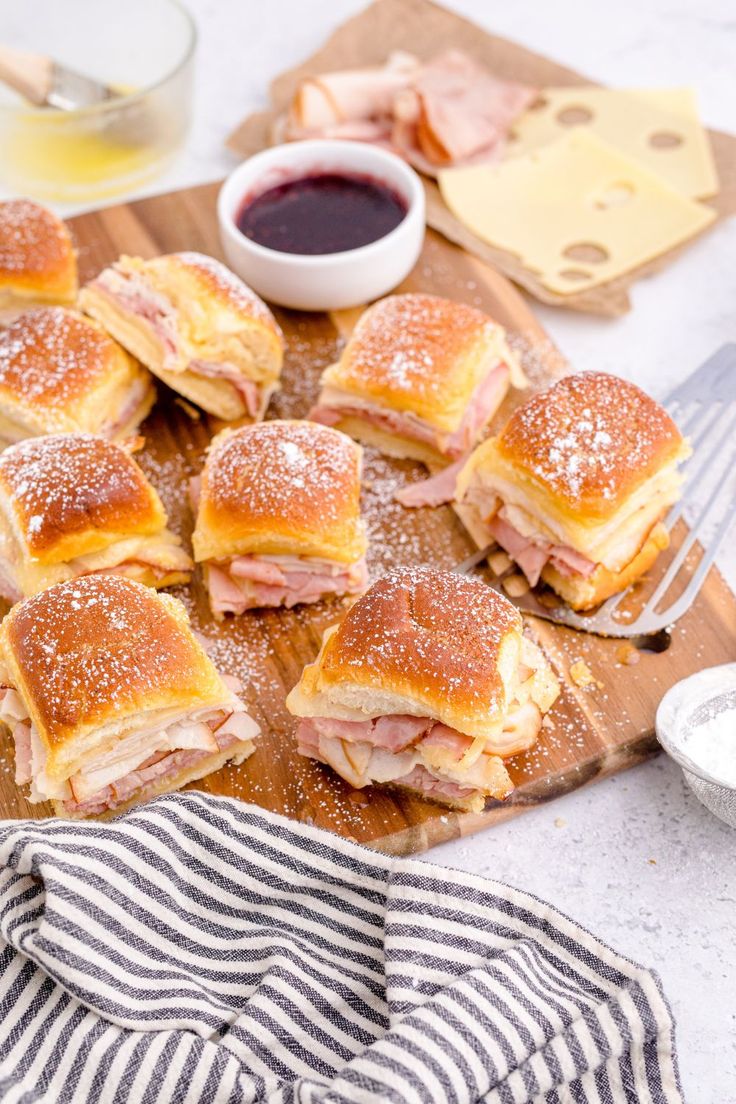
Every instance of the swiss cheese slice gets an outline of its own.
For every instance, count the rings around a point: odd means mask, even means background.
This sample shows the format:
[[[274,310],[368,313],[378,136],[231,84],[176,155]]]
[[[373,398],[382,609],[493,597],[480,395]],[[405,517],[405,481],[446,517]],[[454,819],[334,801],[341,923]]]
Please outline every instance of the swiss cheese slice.
[[[718,178],[708,136],[699,119],[695,92],[688,88],[637,90],[621,90],[587,86],[544,89],[538,105],[527,111],[513,123],[513,135],[507,147],[507,157],[514,157],[544,146],[569,133],[571,128],[589,131],[608,143],[615,146],[661,176],[674,188],[690,198],[707,198],[718,193]]]
[[[708,226],[717,216],[711,208],[686,198],[653,173],[586,130],[575,129],[556,142],[531,153],[498,164],[443,170],[438,181],[444,201],[460,222],[485,241],[515,255],[549,289],[560,294],[570,294],[607,282],[676,246]]]

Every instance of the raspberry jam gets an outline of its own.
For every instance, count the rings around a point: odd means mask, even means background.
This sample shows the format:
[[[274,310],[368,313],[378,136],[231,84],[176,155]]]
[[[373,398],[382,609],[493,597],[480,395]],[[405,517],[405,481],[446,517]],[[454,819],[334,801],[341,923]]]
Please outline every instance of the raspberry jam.
[[[252,198],[246,197],[237,215],[236,224],[242,234],[257,244],[280,252],[305,255],[331,254],[358,248],[384,237],[402,222],[407,212],[407,204],[400,195],[387,185],[373,177],[356,174],[322,173],[282,183]]]

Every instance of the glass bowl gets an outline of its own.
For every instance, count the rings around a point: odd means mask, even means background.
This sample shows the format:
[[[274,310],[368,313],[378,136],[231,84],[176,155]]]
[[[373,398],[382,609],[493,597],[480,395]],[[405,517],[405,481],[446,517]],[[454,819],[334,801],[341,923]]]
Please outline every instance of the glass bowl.
[[[50,55],[62,64],[114,87],[121,94],[103,103],[73,111],[29,107],[17,94],[0,84],[0,181],[8,191],[67,203],[99,199],[136,188],[159,173],[182,145],[190,122],[196,28],[188,12],[175,0],[97,0],[25,0],[20,4],[0,5],[0,42],[18,49]]]

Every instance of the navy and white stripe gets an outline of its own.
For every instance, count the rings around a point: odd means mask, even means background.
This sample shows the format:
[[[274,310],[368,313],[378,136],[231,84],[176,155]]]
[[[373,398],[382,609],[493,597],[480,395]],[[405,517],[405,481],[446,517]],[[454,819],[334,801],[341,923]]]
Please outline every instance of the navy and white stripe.
[[[112,823],[6,822],[0,827],[0,1100],[7,1102],[171,1104],[287,1104],[424,1104],[428,1102],[519,1104],[681,1102],[671,1015],[655,975],[620,956],[545,903],[498,883],[413,860],[397,860],[228,799],[190,792],[160,798]]]

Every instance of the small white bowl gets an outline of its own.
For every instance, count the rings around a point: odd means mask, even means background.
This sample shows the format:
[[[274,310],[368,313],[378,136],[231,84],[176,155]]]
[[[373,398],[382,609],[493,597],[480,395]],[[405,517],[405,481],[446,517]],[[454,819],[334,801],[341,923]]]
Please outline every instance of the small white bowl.
[[[232,172],[220,189],[217,206],[221,240],[230,267],[264,298],[279,305],[304,310],[335,310],[358,306],[392,291],[409,273],[418,259],[423,243],[425,227],[424,189],[417,174],[396,155],[366,143],[336,140],[307,140],[274,147],[251,157]],[[283,182],[323,172],[368,174],[395,190],[407,203],[407,212],[402,222],[382,238],[358,248],[337,253],[308,255],[279,252],[255,243],[240,232],[235,220],[246,196],[255,196]]]

